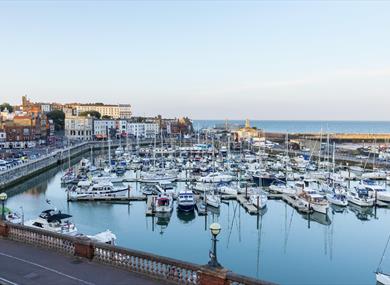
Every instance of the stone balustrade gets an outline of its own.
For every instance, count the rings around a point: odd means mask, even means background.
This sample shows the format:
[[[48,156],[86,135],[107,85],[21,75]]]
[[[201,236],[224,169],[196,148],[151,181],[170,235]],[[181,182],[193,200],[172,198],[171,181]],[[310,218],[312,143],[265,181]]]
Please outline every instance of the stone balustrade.
[[[77,237],[60,234],[5,222],[0,222],[0,238],[4,238],[50,249],[66,254],[86,258],[92,261],[101,263],[144,275],[150,278],[168,281],[173,284],[204,285],[272,285],[270,283],[236,274],[229,271],[223,268],[219,269],[215,269],[170,258],[139,251],[91,241],[86,237]]]

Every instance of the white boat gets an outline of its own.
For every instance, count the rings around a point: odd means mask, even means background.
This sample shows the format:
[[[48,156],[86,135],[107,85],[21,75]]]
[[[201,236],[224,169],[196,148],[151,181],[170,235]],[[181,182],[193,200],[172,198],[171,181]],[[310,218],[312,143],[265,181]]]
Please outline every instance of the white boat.
[[[215,208],[219,208],[221,203],[221,201],[220,197],[214,194],[214,193],[210,193],[205,195],[206,204],[210,206]]]
[[[299,192],[298,197],[300,201],[301,205],[302,205],[309,210],[313,209],[312,210],[323,214],[327,214],[329,208],[329,204],[327,200],[315,190],[308,188],[304,188]]]
[[[212,183],[224,182],[228,182],[232,181],[234,177],[233,176],[221,173],[215,172],[216,173],[211,173],[206,176],[202,177],[199,178],[199,182]]]
[[[154,211],[157,213],[170,213],[173,209],[173,199],[171,195],[163,194],[159,194],[154,201]]]
[[[238,193],[237,189],[235,187],[227,185],[224,185],[217,187],[217,191],[221,192],[220,193],[220,194],[229,195],[237,195]]]
[[[347,195],[341,194],[331,193],[326,195],[326,200],[327,198],[328,202],[334,205],[344,207],[348,205],[348,200],[346,196]]]
[[[178,205],[178,209],[182,211],[189,212],[194,210],[195,204],[196,204],[194,195],[192,191],[188,190],[183,190],[179,192],[177,199]]]
[[[290,196],[295,196],[297,192],[295,188],[289,185],[282,181],[275,181],[270,185],[269,190],[280,194],[284,194]]]
[[[386,187],[379,184],[375,181],[369,179],[365,179],[360,182],[360,183],[358,187],[366,189],[369,193],[370,197],[375,198],[380,201],[386,202],[390,203],[390,192],[386,191]]]
[[[365,179],[370,179],[381,180],[385,180],[387,176],[386,172],[382,171],[374,171],[372,172],[366,172],[361,175],[362,178]]]
[[[172,182],[176,180],[177,178],[177,174],[175,173],[170,172],[166,171],[153,171],[149,172],[142,172],[140,175],[140,180],[138,181],[145,183],[155,183],[164,181],[165,182]]]
[[[383,252],[376,272],[376,279],[377,283],[385,285],[390,285],[390,276],[388,273],[384,273],[381,269],[382,264],[386,254],[386,252],[390,242],[390,235],[389,235]]]
[[[120,186],[114,186],[113,183],[107,181],[103,181],[98,183],[93,184],[89,187],[88,188],[78,187],[72,191],[71,190],[71,195],[79,197],[92,196],[109,196],[115,194],[123,194],[128,191],[130,190],[130,186],[125,185],[121,184]]]
[[[37,219],[26,221],[24,225],[29,227],[36,228],[62,234],[73,235],[77,234],[77,229],[75,225],[69,220],[72,216],[67,214],[61,213],[61,211],[57,211],[53,209],[49,209],[42,212]]]
[[[22,224],[23,222],[23,220],[22,215],[19,214],[15,212],[9,212],[7,213],[6,213],[5,217],[8,222],[15,224]]]
[[[115,153],[116,156],[121,156],[124,152],[124,150],[122,146],[120,146],[116,148]]]
[[[347,198],[349,202],[357,205],[363,207],[372,207],[374,204],[374,198],[370,198],[370,196],[367,190],[356,187],[357,188],[351,189],[347,193]]]
[[[379,284],[386,285],[390,285],[390,275],[384,273],[378,272],[376,272],[376,280]]]
[[[191,186],[192,190],[199,192],[206,192],[214,190],[214,186],[211,184],[203,183],[199,183],[200,182],[196,183],[197,184]]]
[[[114,245],[117,238],[115,234],[114,234],[109,230],[107,228],[107,230],[94,235],[88,235],[86,236],[96,242],[104,243]]]
[[[259,209],[263,209],[266,207],[268,199],[266,194],[265,193],[261,193],[259,194],[251,194],[249,197],[249,203],[253,205]]]
[[[91,163],[88,159],[82,158],[79,163],[79,170],[82,171],[88,171],[91,165]]]

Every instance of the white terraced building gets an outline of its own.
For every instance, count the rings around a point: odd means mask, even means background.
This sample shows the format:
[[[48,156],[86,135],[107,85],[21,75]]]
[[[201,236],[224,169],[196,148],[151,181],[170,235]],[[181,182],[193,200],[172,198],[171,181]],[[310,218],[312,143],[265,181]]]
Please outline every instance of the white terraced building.
[[[136,137],[141,138],[154,138],[159,132],[159,128],[158,124],[154,123],[128,123],[127,126],[127,133]]]
[[[96,120],[95,118],[94,122],[93,133],[96,138],[105,138],[109,135],[112,130],[115,130],[117,136],[123,134],[124,136],[127,135],[127,121],[125,120]]]
[[[93,117],[85,116],[68,116],[66,117],[65,118],[65,136],[70,140],[81,140],[86,141],[93,140]]]
[[[131,105],[129,104],[107,105],[103,104],[78,104],[73,106],[77,114],[79,114],[83,112],[91,111],[95,111],[99,112],[102,116],[106,116],[111,117],[114,119],[130,119],[132,114],[131,111]]]

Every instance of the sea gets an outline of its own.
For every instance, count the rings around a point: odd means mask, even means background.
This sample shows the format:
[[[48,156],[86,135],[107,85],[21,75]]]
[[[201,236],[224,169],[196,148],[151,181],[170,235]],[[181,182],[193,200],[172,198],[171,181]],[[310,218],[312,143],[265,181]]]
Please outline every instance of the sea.
[[[320,132],[333,133],[368,133],[373,134],[386,133],[390,133],[390,121],[319,121],[289,120],[254,120],[250,122],[250,126],[265,130],[266,132],[295,133],[316,133]],[[193,120],[193,125],[196,130],[200,129],[218,127],[223,127],[227,124],[234,127],[243,126],[245,125],[245,120]]]

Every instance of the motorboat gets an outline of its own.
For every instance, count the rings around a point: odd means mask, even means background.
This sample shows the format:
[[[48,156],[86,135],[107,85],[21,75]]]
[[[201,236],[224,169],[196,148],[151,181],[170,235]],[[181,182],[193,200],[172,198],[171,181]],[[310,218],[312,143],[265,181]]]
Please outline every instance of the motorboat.
[[[249,197],[249,198],[248,202],[253,205],[257,208],[259,209],[263,209],[266,207],[268,199],[266,194],[263,192],[258,193],[260,194],[251,194]]]
[[[221,203],[221,198],[213,193],[209,193],[205,195],[205,201],[207,205],[215,208],[219,208]]]
[[[182,211],[187,212],[193,211],[196,203],[194,195],[192,191],[190,190],[183,190],[179,192],[177,199],[178,206],[178,210]]]
[[[115,153],[116,156],[120,156],[123,155],[124,151],[124,148],[121,146],[120,146],[116,148]]]
[[[162,193],[164,194],[160,194],[155,198],[154,203],[154,211],[157,213],[170,213],[173,209],[173,199],[171,195],[169,195]]]
[[[375,181],[370,179],[363,179],[358,186],[360,188],[366,189],[369,193],[369,195],[373,198],[375,198],[380,201],[386,202],[390,202],[390,192],[386,191],[386,188]]]
[[[88,171],[91,166],[91,162],[87,159],[86,158],[82,158],[79,163],[79,170],[82,171],[86,171],[84,172]]]
[[[384,285],[390,285],[390,275],[388,274],[387,274],[380,272],[376,272],[376,279],[377,283]]]
[[[110,195],[123,193],[130,190],[130,186],[122,184],[113,186],[115,185],[114,184],[110,182],[106,181],[100,181],[102,182],[92,184],[90,187],[86,188],[78,187],[72,191],[71,192],[72,195],[75,195],[79,197],[90,196],[110,196]]]
[[[225,185],[221,185],[217,186],[217,190],[220,194],[227,195],[237,195],[238,193],[238,189],[232,186],[228,185],[223,184]]]
[[[206,176],[202,177],[199,178],[199,182],[210,183],[228,182],[232,181],[234,177],[230,175],[217,172],[213,173],[211,173]]]
[[[215,187],[211,184],[206,183],[202,183],[198,182],[199,183],[195,183],[195,185],[193,185],[192,184],[191,189],[198,192],[206,192],[213,191]]]
[[[297,192],[295,188],[282,181],[276,180],[269,186],[269,190],[280,194],[284,194],[290,196],[295,196]]]
[[[104,243],[112,245],[116,245],[115,244],[117,238],[116,235],[109,230],[107,228],[107,230],[94,235],[87,235],[87,237],[96,242]]]
[[[348,200],[345,194],[331,193],[330,193],[326,195],[326,200],[327,198],[328,202],[334,205],[344,207],[348,205]]]
[[[172,172],[164,171],[152,171],[150,172],[142,172],[140,175],[140,180],[138,181],[145,183],[156,183],[164,181],[167,182],[172,182],[176,180],[177,178],[177,174]]]
[[[274,182],[280,179],[274,174],[267,172],[258,172],[252,175],[252,176],[255,183],[259,186],[268,187]]]
[[[77,229],[74,223],[70,222],[71,215],[63,213],[54,209],[50,209],[42,212],[37,219],[30,220],[25,222],[24,225],[30,227],[45,230],[52,232],[65,234],[69,235],[73,235],[77,234]]]
[[[347,192],[347,198],[349,202],[357,205],[363,207],[372,207],[374,204],[374,198],[371,198],[367,189],[363,189],[358,187],[353,188],[355,189],[349,189],[351,190]]]
[[[374,171],[370,172],[366,172],[361,175],[362,178],[365,179],[383,180],[385,180],[387,176],[386,172],[382,171]]]
[[[315,190],[310,188],[305,188],[298,192],[298,198],[303,206],[309,210],[312,210],[323,214],[327,214],[329,208],[329,204],[327,200]]]

